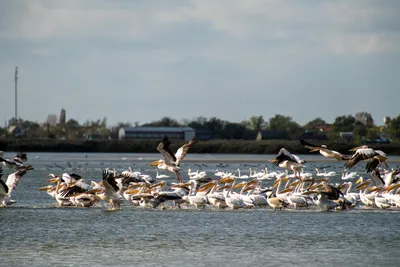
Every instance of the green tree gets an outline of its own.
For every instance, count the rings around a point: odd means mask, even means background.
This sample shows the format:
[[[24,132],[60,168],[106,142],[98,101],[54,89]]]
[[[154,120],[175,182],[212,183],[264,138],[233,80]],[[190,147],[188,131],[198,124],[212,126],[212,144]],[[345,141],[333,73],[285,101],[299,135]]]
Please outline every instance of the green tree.
[[[400,114],[396,117],[391,119],[390,126],[390,130],[393,136],[398,137],[400,136]]]
[[[365,126],[366,128],[370,128],[374,126],[374,122],[371,114],[367,112],[358,112],[355,114],[355,118],[357,122],[359,122]]]
[[[145,127],[147,126],[156,127],[179,127],[181,126],[176,120],[169,117],[164,117],[159,120],[160,121],[155,121],[145,124],[141,125]]]
[[[244,124],[227,122],[225,125],[225,126],[222,131],[223,137],[226,139],[243,139],[244,135],[245,131],[246,133],[246,127],[243,125]]]
[[[244,124],[251,130],[253,130],[257,132],[261,131],[266,125],[265,121],[263,117],[264,116],[258,116],[254,115],[250,117],[249,120],[245,121]]]
[[[326,124],[326,121],[319,117],[318,117],[314,119],[313,119],[303,126],[304,129],[309,130],[319,131],[319,130],[318,126]]]
[[[303,131],[303,128],[297,123],[293,121],[291,117],[278,114],[269,119],[269,129],[275,131],[279,132],[286,136],[290,139],[297,139]]]
[[[333,124],[333,131],[336,132],[353,132],[354,128],[354,125],[356,121],[355,117],[354,117],[351,115],[346,115],[348,116],[342,115],[344,116],[339,116],[335,118],[335,120]]]

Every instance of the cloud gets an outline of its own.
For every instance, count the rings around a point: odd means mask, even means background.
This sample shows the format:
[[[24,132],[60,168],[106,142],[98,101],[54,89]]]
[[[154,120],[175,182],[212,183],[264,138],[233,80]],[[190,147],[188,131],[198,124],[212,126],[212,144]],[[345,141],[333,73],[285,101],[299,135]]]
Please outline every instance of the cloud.
[[[389,110],[396,105],[387,104],[380,109],[373,104],[373,92],[378,88],[385,90],[385,94],[396,94],[398,79],[393,70],[398,70],[400,21],[400,1],[345,1],[289,0],[285,1],[259,0],[177,1],[79,0],[20,0],[16,1],[0,1],[0,75],[5,91],[0,107],[1,113],[11,115],[13,101],[4,100],[13,98],[13,69],[17,64],[21,71],[21,97],[25,89],[26,102],[21,113],[32,115],[41,120],[52,110],[67,108],[68,114],[96,119],[96,114],[105,114],[111,123],[120,120],[132,120],[132,114],[139,114],[141,122],[158,119],[164,115],[173,117],[216,116],[238,121],[255,114],[263,114],[267,117],[280,113],[305,121],[313,116],[334,116],[338,113],[362,109],[362,103],[354,105],[360,92],[368,96],[370,109],[375,108],[379,114],[394,112]],[[30,102],[37,103],[50,95],[55,99],[46,105],[32,109]],[[102,108],[121,101],[129,103],[129,112],[124,108]],[[317,103],[304,109],[303,101]],[[343,109],[337,110],[336,102],[343,102]],[[160,100],[163,94],[170,96],[167,101]]]

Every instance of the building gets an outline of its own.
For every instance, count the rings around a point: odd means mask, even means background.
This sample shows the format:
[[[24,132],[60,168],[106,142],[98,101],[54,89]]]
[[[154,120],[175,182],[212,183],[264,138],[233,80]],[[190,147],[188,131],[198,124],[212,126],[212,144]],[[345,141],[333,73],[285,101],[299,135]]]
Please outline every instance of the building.
[[[170,139],[176,139],[188,141],[195,136],[195,132],[193,128],[187,127],[122,127],[119,129],[118,136],[119,140],[129,139],[133,139],[135,140],[139,139],[143,140],[144,139],[148,139],[161,140],[165,134]]]

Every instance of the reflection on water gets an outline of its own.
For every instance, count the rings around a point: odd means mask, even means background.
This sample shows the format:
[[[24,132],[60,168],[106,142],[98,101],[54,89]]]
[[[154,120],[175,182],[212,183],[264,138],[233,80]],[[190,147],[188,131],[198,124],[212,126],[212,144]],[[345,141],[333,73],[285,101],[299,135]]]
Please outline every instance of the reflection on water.
[[[49,174],[74,171],[84,176],[87,181],[99,181],[101,167],[113,167],[121,169],[131,167],[153,175],[156,171],[146,166],[147,159],[158,159],[158,154],[136,155],[98,154],[96,159],[93,155],[77,154],[40,154],[30,153],[30,162],[37,169],[24,176],[17,188],[14,197],[18,202],[12,207],[0,209],[1,240],[1,266],[199,266],[338,266],[397,266],[400,259],[400,230],[397,225],[400,218],[400,212],[393,210],[358,209],[334,212],[318,212],[314,210],[290,211],[274,211],[267,209],[224,211],[183,209],[179,210],[142,210],[125,204],[120,211],[109,212],[104,207],[78,208],[58,208],[54,206],[54,200],[45,193],[35,190],[45,184]],[[184,172],[188,169],[207,171],[211,177],[217,168],[234,172],[238,167],[244,172],[249,168],[261,169],[267,166],[269,171],[280,171],[275,167],[265,163],[254,163],[251,158],[242,162],[225,164],[222,157],[213,162],[201,163],[191,162],[182,166]],[[339,174],[331,180],[340,181],[342,164],[334,161],[320,162],[310,161],[304,171],[315,172],[315,168],[326,168]],[[361,165],[356,171],[363,175]],[[267,184],[273,181],[263,181]]]

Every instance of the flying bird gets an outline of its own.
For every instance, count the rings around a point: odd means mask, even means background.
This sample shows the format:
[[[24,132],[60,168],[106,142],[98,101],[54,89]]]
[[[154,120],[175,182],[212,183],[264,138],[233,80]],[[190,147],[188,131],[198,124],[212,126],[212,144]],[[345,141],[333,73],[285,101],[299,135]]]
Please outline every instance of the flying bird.
[[[6,182],[4,182],[1,178],[3,174],[2,168],[0,165],[0,206],[8,206],[16,202],[14,201],[16,200],[11,200],[11,194],[12,194],[23,175],[25,175],[28,171],[33,169],[31,165],[27,165],[29,166],[24,166],[15,172],[10,174],[8,177]]]
[[[285,148],[281,148],[278,154],[274,159],[270,160],[270,162],[279,167],[284,168],[288,170],[292,170],[294,173],[296,177],[300,178],[300,173],[301,169],[305,166],[302,165],[307,162],[299,157],[291,153],[287,150]]]
[[[4,152],[2,151],[0,151],[0,162],[4,164],[3,165],[11,169],[18,170],[25,165],[23,163],[27,161],[27,158],[26,153],[19,153],[12,159],[5,159],[4,156]]]
[[[345,167],[348,169],[352,168],[358,163],[361,161],[368,160],[366,165],[366,169],[367,173],[369,173],[376,169],[376,168],[379,164],[383,164],[387,165],[386,161],[388,158],[386,154],[383,151],[379,150],[375,150],[371,148],[358,148],[350,159],[345,163]]]
[[[158,144],[157,149],[163,156],[164,159],[152,162],[148,165],[152,166],[156,166],[160,169],[168,170],[169,171],[175,173],[177,179],[179,183],[183,183],[179,173],[180,169],[180,163],[184,158],[188,152],[191,147],[198,141],[197,137],[194,137],[188,142],[179,148],[175,154],[172,151],[169,147],[171,143],[165,134],[162,141]]]
[[[327,158],[334,158],[340,161],[346,161],[350,159],[348,156],[344,155],[339,152],[332,150],[328,149],[326,145],[322,145],[320,146],[309,143],[302,139],[299,139],[300,143],[306,148],[310,149],[310,153],[311,152],[319,151],[321,155]]]

